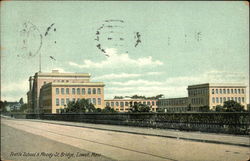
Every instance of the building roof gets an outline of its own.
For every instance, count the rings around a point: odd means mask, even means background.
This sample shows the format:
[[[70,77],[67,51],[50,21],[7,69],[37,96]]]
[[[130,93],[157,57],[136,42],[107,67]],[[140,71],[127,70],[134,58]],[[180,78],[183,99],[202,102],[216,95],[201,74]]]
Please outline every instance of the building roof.
[[[52,72],[50,73],[43,72],[39,72],[35,73],[35,76],[44,77],[48,76],[51,77],[51,76],[56,77],[88,77],[92,76],[88,73],[61,73],[57,70],[52,70]]]
[[[243,83],[205,83],[203,84],[190,85],[189,84],[188,89],[191,88],[208,87],[239,87],[243,88],[247,86]]]
[[[42,89],[43,88],[51,86],[54,86],[52,87],[57,86],[68,86],[66,87],[73,86],[75,87],[80,86],[104,86],[106,85],[102,82],[91,82],[77,83],[61,83],[55,82],[52,82],[48,83],[44,85],[43,85]]]
[[[168,100],[181,99],[188,99],[188,97],[178,97],[176,98],[159,98],[159,100]]]
[[[128,98],[125,98],[121,99],[106,99],[103,101],[148,101],[157,100],[155,99],[138,99]]]

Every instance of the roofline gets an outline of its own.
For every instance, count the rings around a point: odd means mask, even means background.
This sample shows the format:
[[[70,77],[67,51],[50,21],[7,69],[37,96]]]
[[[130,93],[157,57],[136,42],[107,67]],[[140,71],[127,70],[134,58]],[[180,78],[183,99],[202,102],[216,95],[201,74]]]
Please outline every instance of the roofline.
[[[51,83],[48,83],[42,86],[42,88],[48,87],[50,86],[54,86],[52,87],[57,86],[100,86],[104,87],[106,85],[102,82],[92,82],[78,83],[59,83],[55,82],[57,83],[53,82],[49,82]]]
[[[156,99],[107,99],[103,101],[145,101],[154,100],[158,100]]]
[[[203,84],[189,85],[187,89],[191,88],[200,87],[205,87],[203,86],[210,87],[242,87],[246,88],[246,84],[242,83],[205,83]]]

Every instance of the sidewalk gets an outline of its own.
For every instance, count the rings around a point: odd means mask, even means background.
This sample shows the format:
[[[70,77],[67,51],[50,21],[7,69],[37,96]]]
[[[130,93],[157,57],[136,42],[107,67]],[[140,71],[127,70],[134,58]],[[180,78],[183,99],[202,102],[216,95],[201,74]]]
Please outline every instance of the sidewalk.
[[[71,122],[61,121],[41,120],[29,119],[29,121],[41,122],[53,124],[57,124],[69,126],[73,126],[85,128],[90,128],[100,130],[104,130],[118,132],[122,132],[134,134],[153,136],[165,137],[170,138],[188,140],[193,141],[204,142],[220,144],[224,144],[241,146],[250,147],[250,137],[248,136],[243,136],[224,134],[211,133],[197,132],[191,132],[183,131],[168,129],[161,129],[145,128],[139,127],[123,126],[113,125],[95,124],[85,123]]]

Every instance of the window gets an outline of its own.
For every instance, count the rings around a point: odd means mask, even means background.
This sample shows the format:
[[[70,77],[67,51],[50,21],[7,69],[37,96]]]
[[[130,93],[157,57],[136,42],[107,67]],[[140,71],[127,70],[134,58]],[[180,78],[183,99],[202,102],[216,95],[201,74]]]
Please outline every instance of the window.
[[[82,88],[82,95],[85,95],[85,88]]]
[[[125,102],[125,106],[129,106],[129,103],[127,102]]]
[[[241,92],[241,90],[239,88],[238,91],[239,95]]]
[[[74,102],[77,100],[74,98],[71,100]]]
[[[244,103],[244,97],[242,97],[242,103]]]
[[[59,92],[59,88],[56,88],[56,93],[58,96]]]
[[[232,88],[231,91],[232,95],[234,93]]]
[[[63,82],[64,82],[64,80],[60,81]]]
[[[106,106],[110,106],[110,103],[108,102],[106,102]]]
[[[101,88],[98,88],[97,92],[99,93],[97,94],[101,94]]]
[[[237,97],[235,97],[234,101],[238,102],[237,101]]]
[[[234,89],[234,93],[237,94],[237,89]]]
[[[66,88],[66,94],[69,94],[69,88]]]
[[[66,82],[69,82],[69,80],[66,80]]]
[[[92,94],[96,94],[96,88],[93,88],[92,90]]]
[[[214,104],[215,102],[215,98],[213,96],[212,101]]]
[[[96,98],[93,98],[92,100],[94,105],[96,105]]]
[[[64,101],[65,101],[63,97],[61,100],[61,103],[62,107],[65,103]]]
[[[91,88],[88,88],[88,94],[91,94]]]
[[[154,100],[153,102],[152,100],[152,106],[156,105],[155,104]]]
[[[216,89],[216,94],[218,94],[218,89]]]
[[[69,98],[66,98],[66,103],[67,105],[70,101]]]
[[[241,92],[242,92],[243,95],[244,93],[244,89],[243,88]]]
[[[123,107],[124,107],[124,102],[120,102],[120,106]]]
[[[231,100],[230,99],[230,97],[227,97],[227,101]]]
[[[77,88],[77,94],[80,95],[80,88]]]
[[[56,98],[56,106],[59,106],[59,98]]]
[[[150,105],[150,101],[147,101],[147,105]]]
[[[75,94],[75,88],[72,88],[72,94]]]
[[[216,97],[216,103],[219,103],[219,99],[220,98]]]
[[[238,102],[241,103],[241,97],[238,97]]]
[[[91,99],[89,98],[87,99],[89,103],[91,103]]]
[[[114,102],[111,102],[111,106],[113,107],[114,106]]]
[[[119,106],[119,102],[116,102],[116,106]]]
[[[233,96],[232,98],[231,96],[231,100],[234,100]]]
[[[226,101],[226,97],[224,97],[223,100],[224,103]]]
[[[227,94],[230,94],[230,90],[228,88],[227,90]]]
[[[61,88],[61,94],[64,94],[64,88]]]
[[[146,102],[144,100],[143,104],[146,105]]]
[[[220,94],[222,94],[222,89],[220,89]]]
[[[226,89],[223,89],[223,94],[226,94]]]
[[[214,89],[212,89],[212,94],[214,94]]]

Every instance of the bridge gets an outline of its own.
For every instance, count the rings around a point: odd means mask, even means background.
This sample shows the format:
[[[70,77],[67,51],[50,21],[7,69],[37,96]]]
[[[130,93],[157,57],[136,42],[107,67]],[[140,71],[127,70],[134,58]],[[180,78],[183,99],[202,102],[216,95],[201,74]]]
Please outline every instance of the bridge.
[[[234,160],[245,161],[249,159],[250,153],[250,141],[248,136],[208,133],[179,131],[175,130],[146,128],[112,125],[81,123],[72,122],[31,119],[16,119],[8,117],[1,117],[1,160],[47,160],[51,161],[55,160],[80,161],[78,160],[109,161],[113,160],[156,161],[192,161],[196,160],[201,161],[208,160],[223,161]]]

